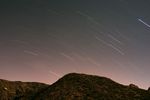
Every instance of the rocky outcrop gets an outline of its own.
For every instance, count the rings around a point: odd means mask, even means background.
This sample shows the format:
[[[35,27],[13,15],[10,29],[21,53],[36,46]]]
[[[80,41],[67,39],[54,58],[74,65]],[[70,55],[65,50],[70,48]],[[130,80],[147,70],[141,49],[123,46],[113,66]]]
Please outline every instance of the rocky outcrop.
[[[136,89],[140,88],[138,86],[134,84],[130,84],[129,87],[132,88],[138,88]]]

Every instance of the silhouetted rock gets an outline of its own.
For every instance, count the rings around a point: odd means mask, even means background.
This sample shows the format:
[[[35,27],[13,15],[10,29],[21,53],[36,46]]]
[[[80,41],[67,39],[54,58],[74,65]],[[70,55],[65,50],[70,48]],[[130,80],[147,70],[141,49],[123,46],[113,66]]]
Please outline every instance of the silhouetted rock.
[[[17,82],[13,82],[2,80],[0,82],[0,100],[150,100],[150,96],[149,91],[138,88],[137,87],[133,85],[125,86],[117,83],[108,78],[82,74],[71,73],[66,75],[53,84],[51,85],[47,85],[39,83],[29,83]]]
[[[150,88],[149,86],[148,91],[150,94]]]
[[[140,88],[138,86],[134,84],[130,84],[129,87],[132,88]]]

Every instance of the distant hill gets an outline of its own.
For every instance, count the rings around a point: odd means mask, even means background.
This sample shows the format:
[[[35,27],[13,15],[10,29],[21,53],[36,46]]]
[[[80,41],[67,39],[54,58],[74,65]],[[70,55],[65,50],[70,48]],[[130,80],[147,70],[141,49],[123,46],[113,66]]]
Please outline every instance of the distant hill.
[[[136,86],[137,85],[131,84],[129,86],[125,86],[115,82],[108,78],[90,75],[73,73],[71,73],[66,75],[53,84],[52,85],[48,85],[40,83],[30,83],[16,82],[12,82],[4,80],[0,80],[0,100],[150,100],[150,93],[146,90],[141,89]]]
[[[33,98],[35,94],[36,94],[40,91],[48,87],[50,85],[43,84],[43,83],[27,82],[23,82],[17,81],[13,82],[5,80],[0,80],[0,100],[34,100]]]

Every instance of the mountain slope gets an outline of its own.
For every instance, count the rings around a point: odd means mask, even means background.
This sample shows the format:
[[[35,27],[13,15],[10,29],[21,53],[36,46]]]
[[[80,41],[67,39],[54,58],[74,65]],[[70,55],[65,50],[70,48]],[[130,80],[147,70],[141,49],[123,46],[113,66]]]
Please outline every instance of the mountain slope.
[[[104,77],[100,77],[91,75],[81,74],[73,73],[71,73],[66,75],[53,84],[52,85],[48,85],[39,83],[19,82],[12,82],[4,80],[0,80],[0,100],[150,100],[150,93],[146,90],[140,89],[136,86],[132,84],[128,86],[126,86],[119,84],[115,82],[110,79]]]
[[[4,80],[0,80],[0,100],[28,100],[32,99],[35,94],[40,91],[48,87],[48,85],[41,83],[30,82],[26,82],[14,81],[15,82]]]
[[[108,78],[95,76],[82,74],[81,74],[72,73],[65,76],[52,85],[46,90],[43,93],[39,94],[38,95],[35,99],[36,100],[150,100],[150,98],[147,91],[145,90],[140,89],[135,86],[131,85],[129,88],[129,86],[125,86],[117,83]]]

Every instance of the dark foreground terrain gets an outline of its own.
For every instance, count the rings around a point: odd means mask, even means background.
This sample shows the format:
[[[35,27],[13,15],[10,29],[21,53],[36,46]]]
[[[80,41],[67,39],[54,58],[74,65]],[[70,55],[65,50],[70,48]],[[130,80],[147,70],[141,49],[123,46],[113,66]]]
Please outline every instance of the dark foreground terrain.
[[[0,80],[0,100],[150,100],[150,92],[147,90],[140,89],[136,86],[132,84],[128,86],[125,86],[117,83],[108,78],[95,76],[82,74],[71,73],[66,75],[53,84],[51,85],[44,84],[40,83],[30,82],[23,82],[17,81],[13,82],[5,80]]]

